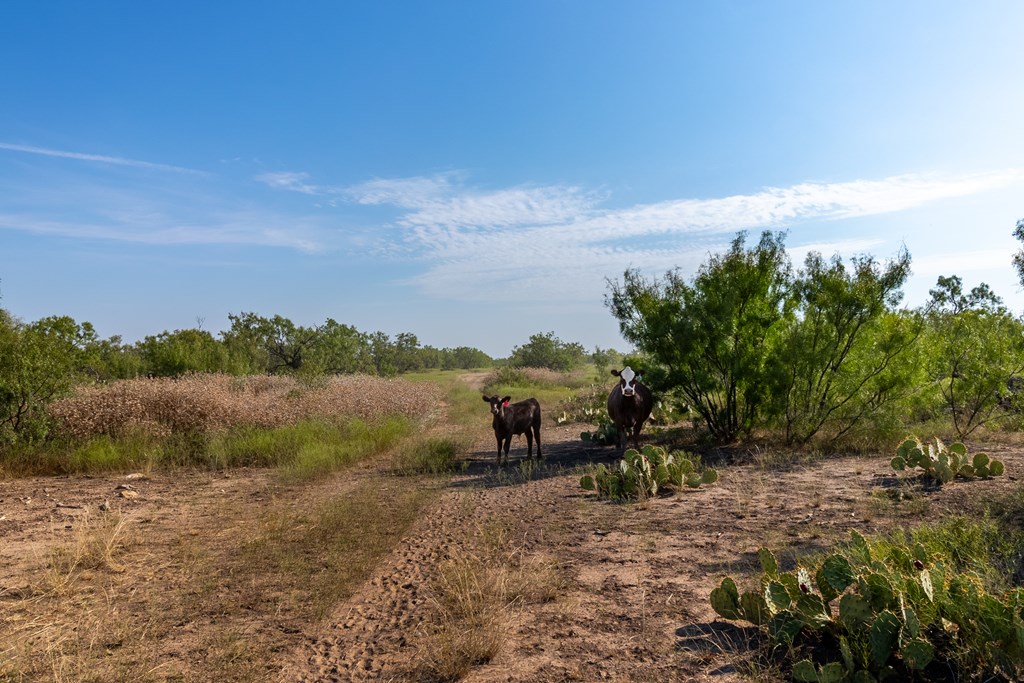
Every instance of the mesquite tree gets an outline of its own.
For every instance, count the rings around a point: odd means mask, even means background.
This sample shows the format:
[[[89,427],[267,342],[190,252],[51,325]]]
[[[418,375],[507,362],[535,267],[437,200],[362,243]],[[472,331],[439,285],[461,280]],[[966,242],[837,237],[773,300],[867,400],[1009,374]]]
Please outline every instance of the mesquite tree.
[[[897,372],[896,360],[907,352],[919,335],[920,325],[914,316],[887,315],[902,297],[901,288],[910,273],[910,254],[904,249],[895,260],[882,267],[870,256],[854,256],[850,271],[837,255],[826,261],[819,253],[811,252],[794,283],[798,315],[790,319],[782,341],[778,346],[780,372],[774,396],[783,402],[779,409],[787,443],[806,443],[829,423],[833,438],[839,438],[883,402],[889,400],[909,375]]]
[[[626,271],[623,284],[612,283],[606,302],[619,322],[623,336],[664,367],[666,384],[681,393],[703,419],[713,436],[724,443],[746,434],[759,424],[770,396],[771,377],[778,370],[772,366],[773,335],[790,312],[791,266],[783,244],[784,234],[764,231],[757,246],[745,249],[745,233],[738,234],[725,254],[712,255],[689,285],[678,271],[668,272],[664,278],[649,281],[633,270]]]
[[[1010,399],[1010,385],[1024,370],[1024,324],[1012,316],[995,294],[983,283],[965,295],[959,276],[939,277],[936,288],[930,291],[932,298],[926,310],[928,325],[927,345],[929,352],[932,375],[938,385],[958,436],[962,439],[982,425],[1002,415],[1001,407]]]
[[[1024,248],[1013,255],[1012,262],[1017,271],[1022,286],[1024,286]],[[1019,219],[1013,232],[1013,236],[1024,243],[1024,219]]]

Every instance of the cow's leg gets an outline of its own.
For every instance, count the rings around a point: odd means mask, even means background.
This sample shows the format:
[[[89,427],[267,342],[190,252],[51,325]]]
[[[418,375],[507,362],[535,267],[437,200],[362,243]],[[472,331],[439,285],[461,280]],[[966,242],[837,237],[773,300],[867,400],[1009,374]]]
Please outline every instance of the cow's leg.
[[[634,446],[637,450],[640,450],[640,444],[639,437],[642,427],[642,423],[637,423],[633,425],[632,434],[633,438]]]
[[[502,439],[500,436],[496,436],[497,444],[497,461],[500,467],[501,462],[502,444]]]
[[[528,448],[528,459],[532,461],[533,455],[533,435],[530,429],[527,429],[524,433],[526,437]]]
[[[504,456],[503,460],[505,465],[508,465],[510,445],[511,447],[512,436],[510,435],[505,438],[504,445]]]
[[[541,438],[539,425],[533,425],[534,436],[536,441],[537,447],[537,458],[540,459],[542,458],[541,443]]]

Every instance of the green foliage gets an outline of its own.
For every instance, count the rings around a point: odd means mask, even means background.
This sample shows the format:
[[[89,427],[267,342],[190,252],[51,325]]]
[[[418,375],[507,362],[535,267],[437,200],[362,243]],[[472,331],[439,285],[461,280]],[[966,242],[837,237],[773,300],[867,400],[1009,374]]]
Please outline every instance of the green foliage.
[[[778,347],[776,389],[771,393],[782,400],[775,410],[781,417],[787,443],[806,443],[824,427],[830,424],[833,440],[843,435],[859,421],[901,393],[909,393],[912,372],[894,361],[906,354],[920,334],[921,323],[915,316],[888,314],[902,296],[900,289],[910,274],[910,256],[904,249],[898,259],[881,268],[870,256],[855,257],[849,273],[838,255],[827,261],[818,253],[811,252],[793,285],[798,316],[789,318]]]
[[[607,390],[603,387],[595,384],[591,384],[576,392],[558,406],[559,413],[556,417],[556,423],[561,424],[573,422],[584,422],[597,423],[602,415],[607,416]]]
[[[607,303],[618,320],[623,336],[665,368],[667,385],[676,388],[703,419],[714,438],[727,442],[750,432],[764,417],[763,411],[770,397],[770,381],[773,370],[766,361],[772,352],[777,329],[789,314],[792,276],[781,233],[765,232],[756,248],[745,249],[745,233],[738,234],[727,253],[712,256],[688,285],[678,271],[668,272],[663,280],[646,281],[637,271],[627,270],[622,285],[614,282]]]
[[[228,350],[208,332],[197,329],[185,329],[172,332],[165,331],[155,336],[147,336],[135,346],[142,362],[142,370],[145,375],[161,377],[174,377],[192,373],[211,373],[223,371],[228,365]]]
[[[928,368],[959,438],[964,438],[982,425],[1002,418],[1008,401],[1010,383],[1024,371],[1024,323],[1010,314],[1000,299],[983,283],[964,295],[960,277],[939,277],[926,313],[928,328],[924,340],[928,353]]]
[[[493,366],[493,359],[481,350],[475,348],[462,346],[464,347],[447,348],[441,349],[441,369],[466,369],[487,368]]]
[[[590,358],[596,369],[599,377],[605,377],[612,368],[620,368],[628,364],[623,361],[623,354],[613,349],[602,349],[596,346]]]
[[[618,429],[614,423],[608,415],[606,409],[600,412],[596,412],[588,418],[597,425],[593,431],[583,431],[580,435],[581,440],[603,446],[618,444]]]
[[[1013,255],[1012,262],[1017,272],[1020,281],[1024,287],[1024,248]],[[1012,234],[1019,241],[1024,242],[1024,218],[1018,220]]]
[[[499,393],[496,389],[497,387],[526,388],[533,385],[533,381],[523,368],[508,366],[501,366],[490,373],[483,388],[486,392]]]
[[[535,334],[530,337],[528,343],[514,348],[508,360],[509,366],[524,368],[544,368],[557,371],[568,371],[580,366],[585,362],[587,355],[583,346],[577,343],[564,342],[554,336],[553,331],[546,334]]]
[[[487,367],[493,364],[492,359],[480,350],[467,347],[440,350],[421,346],[416,335],[406,332],[400,333],[393,339],[382,332],[365,333],[329,318],[321,325],[313,327],[298,326],[288,319],[278,315],[268,318],[244,311],[239,315],[229,314],[231,329],[223,334],[223,342],[229,353],[231,370],[243,374],[262,374],[299,373],[307,375],[364,373],[385,376],[431,369],[442,369]]]
[[[684,282],[678,271],[667,273],[664,279],[648,281],[632,270],[626,272],[623,284],[613,283],[607,302],[626,337],[654,362],[647,365],[654,388],[662,395],[678,395],[702,418],[712,436],[723,443],[750,434],[755,428],[781,427],[787,442],[804,444],[821,433],[834,442],[865,422],[876,420],[888,427],[894,403],[910,398],[919,370],[913,359],[922,324],[918,315],[894,311],[910,271],[910,255],[905,251],[884,267],[869,256],[855,256],[849,269],[838,256],[828,260],[813,251],[795,277],[780,234],[763,233],[758,246],[747,249],[741,232],[727,253],[710,257],[690,283]]]
[[[1003,462],[990,458],[986,453],[976,453],[973,457],[968,455],[967,450],[963,443],[956,442],[947,447],[940,439],[936,438],[934,443],[924,443],[914,436],[910,436],[901,443],[890,463],[892,468],[898,472],[916,468],[921,470],[920,475],[941,485],[950,482],[956,477],[965,478],[1000,476],[1005,472]]]
[[[683,487],[697,488],[704,484],[712,484],[718,480],[717,470],[702,467],[699,456],[682,451],[668,452],[663,448],[647,444],[641,451],[629,448],[616,465],[610,467],[599,463],[591,474],[584,475],[579,483],[583,489],[597,492],[598,497],[621,501],[640,500],[655,496],[661,491],[679,489]]]
[[[251,312],[227,315],[232,326],[222,337],[234,361],[244,368],[244,373],[273,374],[299,371],[304,365],[306,358],[320,342],[320,329],[295,325],[291,320],[279,315],[267,318]]]
[[[29,325],[18,322],[0,308],[0,448],[14,444],[36,442],[48,437],[51,425],[45,409],[49,403],[70,391],[75,384],[89,379],[96,356],[97,337],[90,323],[79,324],[67,316],[45,318]]]
[[[741,592],[732,578],[726,577],[710,594],[711,607],[724,619],[748,621],[763,628],[767,636],[798,658],[800,643],[832,644],[832,661],[799,660],[793,663],[793,679],[800,681],[861,681],[895,679],[904,680],[940,659],[968,680],[981,673],[1016,681],[1024,671],[1024,589],[1013,588],[1000,595],[987,591],[979,574],[965,568],[964,559],[953,553],[965,531],[956,523],[932,529],[929,535],[896,537],[872,542],[854,531],[849,542],[824,558],[817,567],[801,567],[782,573],[772,553],[763,547],[759,552],[763,572],[758,589]],[[984,565],[987,549],[973,548],[972,562]],[[818,647],[819,658],[827,649]]]
[[[328,374],[349,374],[358,373],[375,374],[371,369],[375,367],[370,350],[369,336],[359,331],[354,327],[339,323],[329,317],[318,329],[318,341],[307,350],[305,362],[308,370]]]

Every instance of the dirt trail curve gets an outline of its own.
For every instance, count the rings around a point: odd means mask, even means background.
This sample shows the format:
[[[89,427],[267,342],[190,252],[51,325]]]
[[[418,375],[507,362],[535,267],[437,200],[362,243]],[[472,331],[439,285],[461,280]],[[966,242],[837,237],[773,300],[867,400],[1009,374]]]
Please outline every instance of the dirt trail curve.
[[[749,632],[718,621],[706,598],[723,575],[751,569],[757,548],[767,544],[786,553],[819,551],[857,529],[866,533],[900,525],[900,515],[883,493],[896,484],[886,457],[833,459],[783,472],[753,465],[730,467],[718,485],[636,505],[617,505],[596,501],[579,490],[577,464],[614,459],[612,449],[589,447],[578,439],[581,425],[545,426],[545,469],[530,479],[516,476],[518,459],[502,474],[494,463],[489,435],[479,443],[467,473],[455,478],[431,514],[425,515],[367,583],[292,656],[282,670],[280,681],[424,681],[416,666],[422,661],[425,633],[432,615],[428,584],[441,561],[469,548],[487,519],[513,523],[526,553],[556,561],[567,583],[554,601],[522,607],[503,651],[490,663],[475,668],[465,680],[474,683],[505,681],[740,681],[735,663],[742,658]],[[958,496],[970,495],[970,483],[930,493],[927,504],[940,513],[958,507]],[[1023,459],[1018,448],[990,449],[1017,471]],[[1014,476],[975,484],[986,487],[1015,487]],[[523,456],[525,444],[518,440],[514,455]]]

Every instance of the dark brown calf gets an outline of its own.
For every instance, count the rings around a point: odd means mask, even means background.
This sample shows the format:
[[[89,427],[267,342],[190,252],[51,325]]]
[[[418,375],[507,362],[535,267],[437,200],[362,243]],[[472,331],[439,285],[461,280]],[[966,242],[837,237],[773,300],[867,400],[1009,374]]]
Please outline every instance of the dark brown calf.
[[[529,398],[510,405],[511,396],[507,396],[500,399],[496,396],[482,396],[483,400],[491,405],[492,424],[497,442],[498,464],[502,465],[502,449],[504,449],[504,463],[507,464],[512,437],[521,434],[526,434],[529,459],[533,458],[533,442],[536,438],[538,459],[542,457],[540,432],[541,420],[541,411],[539,402],[534,398]]]

